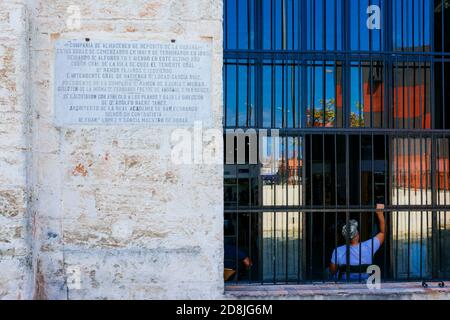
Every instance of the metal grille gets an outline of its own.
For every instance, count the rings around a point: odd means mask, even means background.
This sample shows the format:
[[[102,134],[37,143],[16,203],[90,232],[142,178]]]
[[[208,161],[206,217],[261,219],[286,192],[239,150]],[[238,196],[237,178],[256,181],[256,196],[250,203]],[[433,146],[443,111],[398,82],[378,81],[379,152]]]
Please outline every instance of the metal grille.
[[[449,183],[450,113],[445,111],[450,91],[445,89],[450,82],[450,33],[450,1],[318,0],[224,0],[224,92],[225,166],[225,267],[234,271],[231,281],[267,283],[298,283],[320,281],[339,281],[329,270],[333,249],[342,246],[350,253],[350,239],[341,236],[341,228],[352,220],[358,221],[360,240],[367,241],[372,263],[380,267],[383,281],[434,280],[450,278],[450,196]],[[384,215],[386,223],[385,243],[374,253],[374,237],[380,229],[375,207],[379,203],[385,204]],[[380,7],[381,29],[367,29],[367,8],[372,5]],[[344,273],[348,282],[354,272],[348,253]],[[245,256],[251,259],[253,265],[249,269],[241,262]],[[358,266],[364,266],[360,241]],[[366,270],[362,270],[355,281],[363,281]]]

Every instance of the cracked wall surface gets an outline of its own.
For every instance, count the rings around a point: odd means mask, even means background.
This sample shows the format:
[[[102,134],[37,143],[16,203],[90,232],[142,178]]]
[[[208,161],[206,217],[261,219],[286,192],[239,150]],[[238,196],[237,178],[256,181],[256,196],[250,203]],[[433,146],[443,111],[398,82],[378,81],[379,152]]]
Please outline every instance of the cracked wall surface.
[[[1,0],[0,5],[0,299],[25,299],[29,297],[31,278],[30,223],[30,218],[28,210],[28,197],[27,168],[29,145],[28,71],[28,16],[27,7],[24,1],[9,1]]]
[[[170,134],[174,128],[131,126],[85,126],[55,127],[53,92],[55,42],[59,39],[146,40],[209,41],[212,45],[211,96],[211,117],[214,128],[221,130],[222,84],[222,0],[175,1],[111,0],[89,1],[26,1],[0,0],[0,205],[0,298],[27,299],[91,299],[212,298],[221,296],[223,291],[222,267],[223,211],[223,171],[221,165],[176,165],[171,160]],[[80,29],[72,30],[67,22],[71,14],[66,10],[75,3],[80,8]],[[221,146],[215,151],[222,154]]]

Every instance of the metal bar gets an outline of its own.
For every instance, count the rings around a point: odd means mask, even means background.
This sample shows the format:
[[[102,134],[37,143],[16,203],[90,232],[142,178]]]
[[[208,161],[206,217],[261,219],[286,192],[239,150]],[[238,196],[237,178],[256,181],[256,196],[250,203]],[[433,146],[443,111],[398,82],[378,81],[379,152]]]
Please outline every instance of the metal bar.
[[[302,207],[306,207],[306,167],[305,163],[306,159],[306,142],[307,136],[302,134],[302,185],[301,183],[302,189]],[[302,247],[302,269],[304,269],[303,275],[306,277],[307,274],[306,271],[307,262],[306,261],[307,257],[306,252],[306,241],[307,237],[306,236],[307,228],[306,224],[307,216],[305,212],[301,207],[299,210],[302,210],[302,236],[304,240]]]
[[[273,254],[272,258],[273,262],[273,282],[274,284],[277,283],[276,271],[277,253],[276,255],[277,249],[277,238],[278,240],[277,233],[277,224],[276,217],[277,213],[275,212],[273,212],[273,231],[274,235],[272,239],[273,245]]]
[[[399,179],[400,181],[398,166],[399,168],[399,138],[396,138],[396,147],[394,155],[396,158],[395,162],[396,166],[395,176],[394,174],[396,193],[397,193],[396,202],[398,205],[399,193]],[[396,251],[395,258],[395,278],[398,278],[398,267],[399,245],[399,211],[397,211],[396,214],[396,248],[395,253]]]
[[[334,138],[335,143],[334,146],[334,158],[335,168],[334,172],[335,176],[335,207],[339,206],[338,205],[337,186],[337,141],[337,136],[335,133]],[[338,214],[339,213],[335,212],[334,230],[335,232],[334,236],[335,238],[334,248],[335,252],[334,258],[335,257],[334,263],[337,267],[337,257],[338,237],[337,233],[338,225]]]
[[[242,214],[248,217],[248,234],[236,229],[236,246],[239,247],[239,239],[248,239],[249,255],[252,255],[252,243],[257,236],[253,229],[255,212],[258,215],[260,234],[258,265],[262,274],[263,259],[263,212],[273,210],[274,284],[279,280],[275,269],[280,267],[277,252],[283,239],[282,228],[277,231],[277,212],[286,217],[285,280],[290,281],[288,264],[291,252],[288,246],[291,229],[289,229],[289,218],[298,215],[298,254],[297,282],[301,282],[301,263],[308,264],[311,282],[316,270],[313,264],[312,249],[316,244],[313,233],[320,228],[315,229],[314,215],[322,213],[322,266],[326,266],[325,243],[327,225],[331,220],[326,215],[333,213],[335,221],[335,246],[338,245],[338,215],[345,212],[347,225],[350,213],[359,213],[359,220],[361,225],[364,218],[362,211],[372,214],[372,229],[374,229],[374,205],[375,204],[375,135],[382,134],[384,139],[386,221],[390,221],[390,213],[395,212],[397,227],[395,246],[386,244],[384,252],[384,276],[389,270],[386,267],[388,254],[392,254],[395,249],[396,255],[391,260],[398,260],[400,254],[399,219],[405,220],[405,213],[408,220],[408,258],[407,279],[413,279],[417,274],[412,274],[412,266],[410,264],[412,252],[412,218],[417,219],[417,214],[412,217],[411,212],[420,210],[420,278],[424,278],[424,260],[430,253],[423,250],[425,235],[431,242],[433,277],[440,276],[445,268],[443,264],[444,250],[444,239],[441,231],[446,229],[448,176],[444,144],[448,135],[446,128],[445,62],[450,61],[450,52],[434,52],[434,47],[427,52],[417,46],[425,46],[425,2],[423,1],[417,6],[416,3],[401,2],[401,8],[409,12],[412,5],[413,16],[404,18],[401,15],[392,15],[387,5],[384,8],[385,33],[383,51],[373,52],[373,36],[369,30],[369,52],[360,49],[363,38],[358,36],[358,50],[349,50],[349,1],[342,1],[343,33],[341,36],[343,47],[338,51],[338,35],[334,32],[333,50],[326,50],[329,33],[326,27],[327,12],[333,4],[325,2],[322,7],[322,38],[317,37],[317,33],[311,38],[313,50],[306,45],[308,31],[306,17],[310,13],[311,28],[317,25],[318,18],[321,15],[315,2],[312,2],[308,13],[305,9],[307,5],[305,0],[298,4],[299,29],[295,25],[294,3],[282,1],[282,50],[280,50],[276,32],[280,26],[274,26],[278,20],[279,5],[270,0],[271,12],[269,13],[272,50],[262,50],[262,20],[257,14],[262,5],[259,1],[247,0],[248,13],[254,3],[255,17],[247,17],[247,30],[254,32],[256,41],[252,46],[251,37],[248,36],[248,49],[233,49],[226,30],[232,20],[228,19],[228,14],[234,4],[236,6],[236,31],[243,20],[239,16],[242,14],[237,1],[234,3],[225,1],[224,69],[225,91],[224,128],[237,129],[244,121],[239,119],[240,83],[240,70],[247,68],[247,108],[250,107],[250,94],[255,80],[256,104],[254,113],[249,116],[248,111],[244,129],[253,124],[252,119],[256,117],[255,125],[257,132],[263,128],[263,117],[260,107],[263,103],[262,59],[270,60],[272,85],[271,126],[269,128],[277,127],[278,111],[275,110],[276,94],[279,94],[275,82],[281,69],[282,76],[281,133],[285,142],[284,159],[285,181],[278,185],[272,185],[274,202],[270,206],[263,206],[262,196],[260,191],[258,197],[260,198],[256,206],[253,200],[254,195],[251,175],[248,176],[250,202],[246,205],[240,203],[239,168],[236,163],[236,208],[225,208],[224,213],[232,212],[237,226],[246,226],[241,222]],[[310,203],[306,206],[306,155],[298,159],[297,180],[302,175],[301,189],[299,181],[298,201],[290,203],[289,184],[289,141],[294,137],[303,137],[302,144],[307,135],[310,143],[310,166],[313,165],[313,135],[322,135],[322,195],[313,193],[313,169],[310,169]],[[362,136],[371,135],[372,173],[372,201],[362,201],[362,191],[360,187],[359,205],[350,205],[349,195],[350,154],[349,136],[355,134],[359,136],[360,155],[359,185],[362,186]],[[364,123],[371,128],[349,128],[349,88],[351,83],[348,76],[349,62],[356,61],[359,70],[359,92],[360,103],[363,103],[361,87],[364,83],[362,63],[365,68],[370,59],[370,119]],[[344,128],[338,128],[336,117],[332,128],[325,127],[330,120],[326,117],[326,69],[329,60],[335,71],[335,98],[337,99],[337,62],[342,61],[343,117],[345,118]],[[384,85],[381,87],[384,106],[382,116],[385,122],[377,129],[374,116],[374,61],[383,61]],[[345,135],[346,204],[338,205],[337,135]],[[334,174],[335,204],[327,203],[325,143],[328,135],[334,135],[334,167],[331,163],[330,174]],[[236,126],[229,125],[228,84],[231,66],[236,67]],[[442,65],[442,119],[436,131],[436,107],[433,92],[435,92],[435,67],[438,62]],[[322,119],[318,119],[320,127],[314,127],[316,85],[316,68],[322,66],[322,97],[323,97]],[[304,128],[308,93],[311,98],[312,117],[309,128]],[[392,29],[402,28],[398,30],[403,36],[400,47],[392,48]],[[283,190],[283,184],[286,190],[285,203],[276,203],[277,189]],[[428,86],[431,86],[431,128],[427,128],[428,110],[429,110]],[[310,235],[309,261],[306,252],[307,241],[300,239],[300,232]],[[393,278],[400,281],[398,261],[394,263],[395,275]],[[290,102],[293,109],[292,128],[290,128],[289,115]],[[296,36],[294,29],[298,31],[300,49],[294,46]],[[399,194],[402,193],[405,199],[408,191],[408,204],[402,204]],[[322,205],[315,205],[313,197],[322,198]],[[261,174],[258,177],[258,190],[263,188]],[[298,70],[298,84],[299,96],[294,88]],[[445,47],[445,34],[443,29],[441,35],[442,46]],[[307,150],[300,150],[300,142],[293,146],[305,155]],[[241,32],[236,33],[236,45],[239,46]],[[386,231],[386,243],[393,240],[389,232]],[[401,24],[392,25],[392,19],[401,19]],[[334,13],[336,28],[338,24],[337,9]],[[431,211],[431,235],[428,220],[429,212]],[[442,28],[445,26],[445,17],[441,12]],[[422,18],[415,16],[422,6]],[[309,79],[312,88],[307,92],[306,86]],[[307,232],[306,217],[309,215],[309,232]],[[423,213],[426,212],[426,235],[424,233],[425,224]],[[254,80],[249,66],[255,68]],[[323,50],[316,50],[322,40]],[[416,149],[420,148],[420,156],[417,160]],[[252,271],[249,272],[249,282],[253,278]],[[417,200],[412,204],[412,192]],[[417,107],[421,113],[416,120]],[[414,156],[414,169],[411,163],[411,157]],[[333,106],[337,117],[337,103]],[[429,200],[429,188],[431,188],[431,204]],[[396,196],[397,202],[388,204]],[[417,180],[420,180],[420,190],[417,188]],[[396,151],[393,158],[391,154],[393,148]],[[276,173],[278,168],[272,168],[272,173]],[[417,161],[420,162],[420,169],[417,170]],[[292,25],[289,20],[289,14],[292,16]],[[429,83],[429,73],[431,72],[431,83]],[[404,114],[401,116],[400,103]],[[418,87],[427,89],[416,91]],[[360,120],[364,112],[360,110]],[[338,1],[334,0],[336,10]],[[420,192],[420,201],[416,195]],[[420,144],[418,148],[415,143],[418,141]],[[365,175],[368,168],[364,166]],[[435,14],[430,10],[431,17]],[[392,223],[386,224],[387,229]],[[383,37],[383,32],[380,32],[380,37]],[[292,38],[292,45],[288,42]],[[282,75],[291,76],[291,79]],[[226,59],[239,59],[235,61]]]
[[[411,156],[414,156],[415,156],[415,152],[411,155],[411,137],[408,136],[407,140],[408,144],[408,167],[407,171],[408,175],[408,204],[411,205]],[[408,210],[408,253],[407,278],[410,279],[410,267],[411,247],[411,212],[412,211]]]
[[[375,212],[375,208],[371,206],[346,206],[332,207],[310,206],[266,206],[262,207],[238,207],[240,211],[244,211],[250,213],[257,213],[263,211],[272,211],[276,210],[281,211],[295,212],[299,210],[304,211],[308,213],[313,212],[318,212],[333,213],[337,212],[342,213],[348,212],[353,213],[359,213],[360,211],[369,212]],[[407,211],[409,208],[411,211],[430,210],[443,211],[448,210],[448,206],[438,205],[439,206],[419,205],[414,205],[410,206],[406,205],[400,205],[398,206],[394,205],[392,206],[388,206],[385,208],[385,212]],[[233,209],[224,209],[224,213],[231,213],[237,211],[234,207]]]
[[[420,258],[420,265],[419,270],[421,280],[423,277],[423,211],[420,211],[420,254],[419,252]],[[420,183],[420,204],[423,205],[423,189],[424,191],[423,184],[423,163],[422,165],[423,157],[422,149],[423,141],[424,141],[422,137],[420,137]],[[425,190],[426,192],[426,187]]]
[[[348,57],[352,59],[358,59],[356,58],[367,59],[372,56],[376,59],[384,60],[383,58],[394,60],[398,57],[402,61],[416,61],[410,58],[416,59],[420,57],[426,58],[428,62],[434,61],[434,58],[447,60],[450,56],[450,52],[443,52],[425,51],[421,52],[407,51],[400,52],[395,50],[385,51],[372,51],[372,52],[364,50],[325,50],[327,51],[311,49],[293,50],[288,49],[284,50],[270,49],[234,49],[224,48],[224,53],[228,59],[230,55],[242,55],[246,56],[259,55],[269,56],[273,55],[278,56],[289,56],[300,58],[298,55],[306,55],[310,59],[314,60],[314,56],[321,55],[336,57]],[[342,58],[333,58],[329,60],[339,60]],[[324,59],[319,57],[315,60],[322,60]]]
[[[357,134],[361,133],[368,134],[394,134],[399,137],[406,136],[409,134],[427,134],[431,136],[436,136],[440,134],[444,134],[450,132],[447,130],[415,129],[414,130],[404,129],[399,130],[395,129],[389,129],[363,128],[365,129],[357,128],[292,128],[276,128],[280,134],[286,134],[290,135],[297,134],[320,135],[325,134]],[[237,130],[241,129],[245,131],[249,128],[243,127],[224,127],[223,129]],[[264,130],[271,129],[262,127],[263,128],[251,128],[258,132]],[[272,135],[268,131],[268,136]]]
[[[349,164],[349,157],[350,159],[349,150],[349,137],[347,134],[346,139],[346,171],[346,201],[347,207],[348,207],[350,203],[349,198],[350,194],[349,185],[349,171],[350,173]],[[347,264],[346,273],[346,277],[347,283],[350,279],[350,266],[349,268],[350,261],[350,255],[349,240],[347,235],[346,238],[346,266]],[[348,231],[349,225],[349,211],[346,211],[346,227]]]
[[[323,205],[326,206],[326,201],[325,170],[325,135],[322,135],[322,169],[323,169],[322,174],[322,178],[323,180],[322,185],[323,191],[322,189],[323,195]],[[326,270],[325,261],[325,243],[326,221],[326,214],[322,212],[322,270]],[[322,274],[323,282],[325,282],[324,273],[323,271]]]
[[[310,224],[309,228],[310,234],[309,232],[310,243],[309,254],[310,268],[309,272],[311,282],[313,279],[313,261],[312,257],[313,243],[313,211],[308,214],[310,215],[309,224]],[[312,146],[313,142],[312,140],[312,136],[313,135],[309,136],[310,140],[310,168],[311,166],[310,173],[310,203],[311,207],[312,207],[314,203],[313,198],[313,167],[312,169],[313,163],[313,157]]]
[[[286,135],[284,138],[284,155],[283,160],[285,168],[285,182],[286,201],[286,205],[289,205],[289,181],[288,183],[289,175],[289,162],[288,158],[289,154],[289,139]],[[285,250],[286,257],[285,261],[286,261],[285,271],[286,283],[288,282],[288,261],[289,263],[288,254],[288,246],[289,240],[288,242],[289,220],[289,212],[285,212],[286,218],[286,222],[285,226],[286,228],[286,239],[285,237],[286,245],[286,252]]]
[[[374,95],[373,88],[373,79],[374,73],[373,60],[371,56],[370,63],[370,86],[370,120],[369,118],[370,124],[368,125],[372,128],[374,127],[374,123],[373,104],[373,93]],[[371,34],[370,32],[369,34]],[[371,45],[371,42],[370,43]]]
[[[384,135],[384,165],[383,164],[384,170],[384,201],[385,209],[388,204],[390,198],[388,192],[388,187],[391,191],[390,184],[391,186],[390,174],[391,176],[391,169],[389,163],[390,158],[389,157],[390,146],[388,145],[389,139],[387,135]],[[387,250],[385,244],[384,257],[383,261],[384,263],[383,273],[386,279],[388,275],[387,268]],[[387,227],[388,227],[389,223],[385,223],[385,242],[386,244],[390,242],[388,238],[389,234]],[[389,212],[384,211],[385,215],[386,215],[385,220],[386,222],[390,221]]]
[[[300,178],[300,174],[303,174],[303,169],[301,168],[302,162],[301,164],[302,159],[301,155],[303,142],[302,137],[297,136],[297,172],[298,200],[299,198],[298,204],[299,206],[304,204],[303,196],[301,198],[301,189],[303,189],[303,179]],[[298,239],[298,244],[297,265],[297,282],[300,283],[301,273],[300,274],[301,266],[301,256],[303,252],[301,248],[301,222],[300,224],[301,218],[301,214],[302,213],[298,212],[298,229],[297,233]]]

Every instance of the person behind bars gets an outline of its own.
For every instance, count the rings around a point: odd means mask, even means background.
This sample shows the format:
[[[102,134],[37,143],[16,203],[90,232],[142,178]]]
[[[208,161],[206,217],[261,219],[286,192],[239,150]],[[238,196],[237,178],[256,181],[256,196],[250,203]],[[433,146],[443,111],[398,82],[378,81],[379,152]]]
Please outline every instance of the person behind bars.
[[[329,267],[329,269],[332,275],[340,280],[346,280],[346,273],[348,268],[351,280],[367,279],[369,275],[366,273],[367,267],[373,263],[373,257],[383,243],[385,238],[385,220],[383,212],[384,208],[384,204],[377,204],[376,210],[376,214],[378,218],[380,231],[375,237],[364,242],[360,242],[360,235],[358,231],[358,222],[355,220],[349,220],[348,224],[344,225],[342,229],[342,234],[345,239],[349,239],[350,243],[349,248],[349,269],[347,266],[347,244],[334,249]]]

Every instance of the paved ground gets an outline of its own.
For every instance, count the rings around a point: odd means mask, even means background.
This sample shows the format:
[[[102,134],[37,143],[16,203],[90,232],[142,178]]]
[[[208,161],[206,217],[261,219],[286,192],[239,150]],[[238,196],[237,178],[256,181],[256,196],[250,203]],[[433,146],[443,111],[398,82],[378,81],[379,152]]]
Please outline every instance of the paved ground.
[[[450,283],[447,282],[444,288],[439,287],[437,282],[429,283],[428,287],[424,288],[420,282],[410,282],[406,283],[383,283],[380,290],[371,290],[367,288],[365,284],[319,284],[297,285],[227,285],[225,291],[225,297],[229,299],[313,299],[317,300],[328,299],[368,299],[366,300],[393,299],[415,299],[419,300],[426,299],[441,299],[450,300]]]

